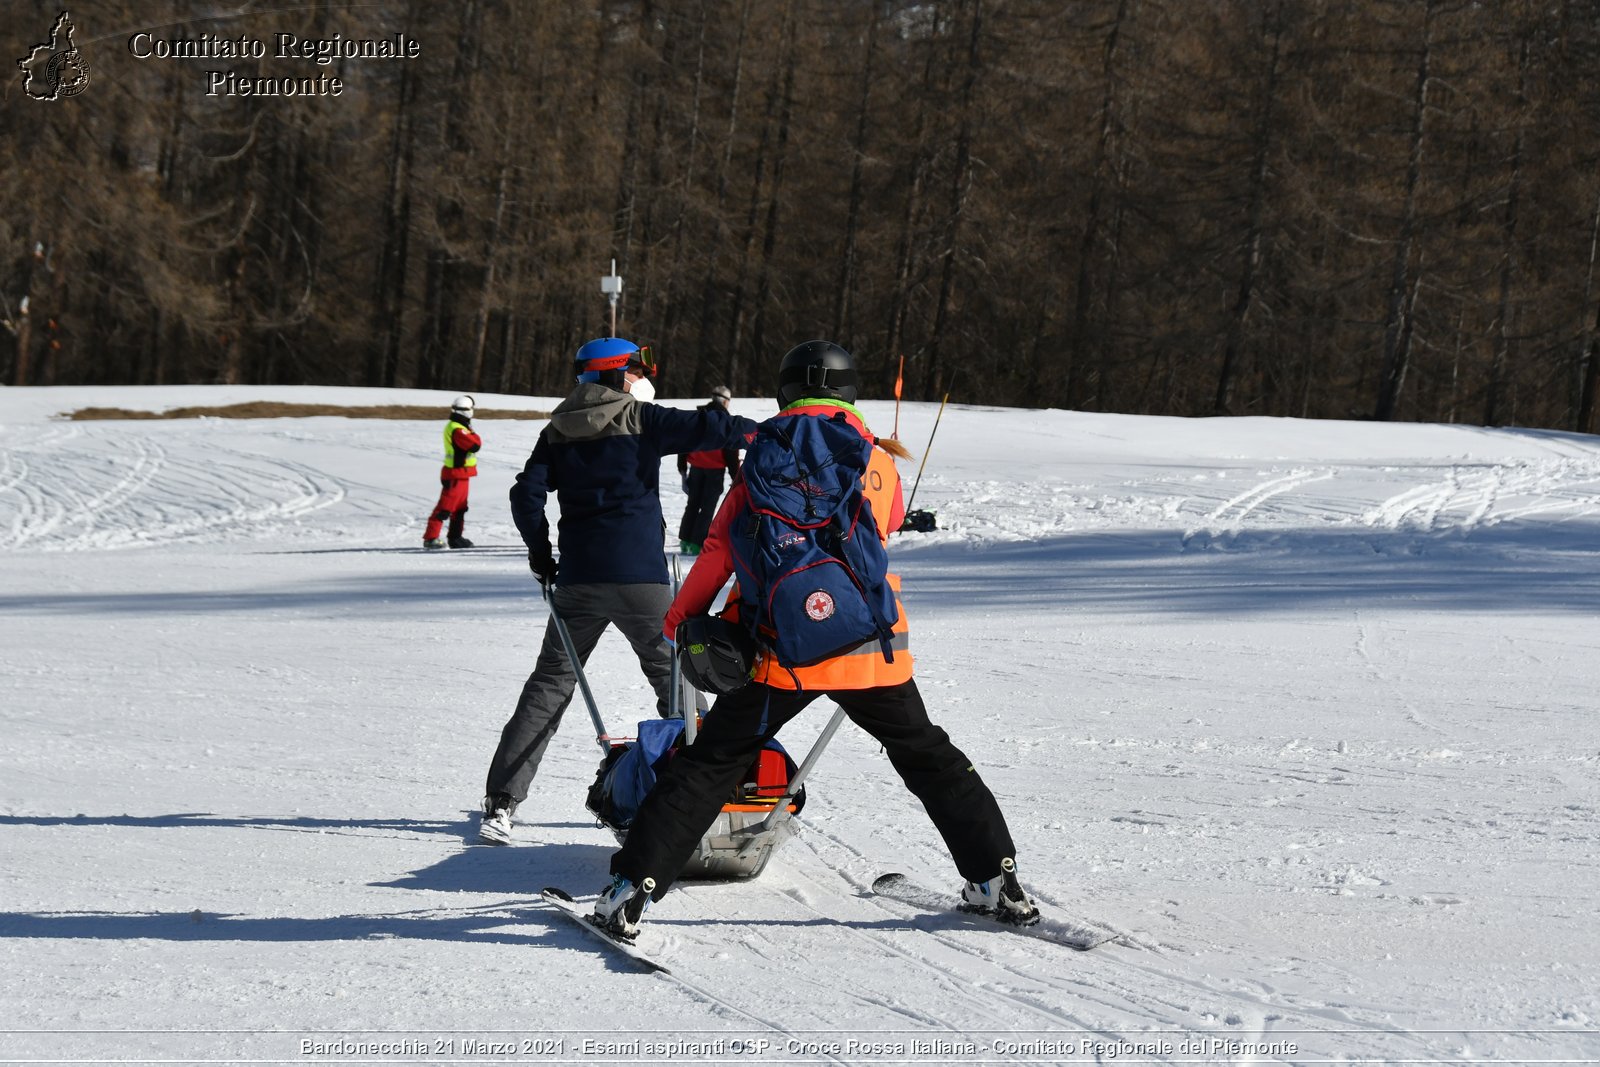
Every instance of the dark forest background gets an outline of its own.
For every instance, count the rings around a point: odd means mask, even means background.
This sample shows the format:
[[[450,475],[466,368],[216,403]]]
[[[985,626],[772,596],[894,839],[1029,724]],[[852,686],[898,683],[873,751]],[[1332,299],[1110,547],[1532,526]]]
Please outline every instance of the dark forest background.
[[[608,330],[598,280],[614,258],[626,281],[618,332],[654,346],[664,363],[663,395],[700,396],[719,381],[748,396],[770,393],[776,358],[800,339],[831,337],[857,353],[869,396],[889,397],[903,355],[906,398],[1193,416],[1221,413],[1511,424],[1594,430],[1600,318],[1600,0],[937,0],[397,0],[348,4],[72,3],[77,41],[93,77],[81,95],[48,103],[27,98],[13,75],[0,106],[0,380],[16,383],[312,383],[565,394],[576,345]],[[423,49],[416,61],[134,60],[127,38],[144,27],[161,36],[413,36]],[[205,70],[342,77],[340,98],[207,98]],[[46,38],[60,4],[8,0],[0,37],[9,58]]]

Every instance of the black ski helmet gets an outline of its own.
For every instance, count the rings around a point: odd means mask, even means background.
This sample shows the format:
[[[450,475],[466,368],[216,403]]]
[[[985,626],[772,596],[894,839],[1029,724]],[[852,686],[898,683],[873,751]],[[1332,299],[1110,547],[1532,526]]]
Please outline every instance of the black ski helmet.
[[[857,395],[857,379],[852,356],[839,345],[824,340],[812,340],[796,346],[785,355],[779,366],[777,398],[781,409],[804,397],[831,398],[853,403]]]

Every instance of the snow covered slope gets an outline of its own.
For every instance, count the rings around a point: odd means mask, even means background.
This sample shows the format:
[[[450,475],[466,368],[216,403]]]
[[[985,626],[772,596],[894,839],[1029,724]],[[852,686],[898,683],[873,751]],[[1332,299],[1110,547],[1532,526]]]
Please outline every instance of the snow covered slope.
[[[982,770],[1011,819],[1024,879],[1050,913],[1113,925],[1123,941],[1083,955],[871,897],[865,887],[888,869],[953,892],[958,883],[934,831],[866,737],[846,726],[818,768],[799,832],[752,883],[685,885],[650,911],[641,943],[672,964],[676,978],[632,972],[535,901],[544,884],[593,894],[614,844],[582,807],[596,758],[586,714],[569,715],[519,816],[519,848],[471,846],[486,763],[535,653],[546,617],[505,501],[541,422],[489,420],[469,521],[473,552],[421,553],[421,525],[437,491],[439,422],[313,419],[65,422],[51,416],[88,405],[152,409],[256,399],[446,405],[448,393],[189,387],[183,389],[0,389],[0,732],[0,1060],[169,1059],[197,1062],[965,1062],[1524,1061],[1600,1057],[1600,439],[1555,433],[1259,419],[1185,420],[952,406],[945,414],[914,503],[938,513],[940,531],[893,541],[929,708]],[[613,727],[641,716],[648,692],[623,640],[607,636],[589,677]],[[910,404],[899,414],[908,492],[937,408]],[[784,735],[801,752],[828,718],[824,703]],[[478,397],[481,408],[549,408],[551,398]],[[895,424],[892,404],[865,404],[880,434]],[[663,498],[674,531],[683,496],[666,476]],[[739,399],[735,411],[762,418],[771,402]]]

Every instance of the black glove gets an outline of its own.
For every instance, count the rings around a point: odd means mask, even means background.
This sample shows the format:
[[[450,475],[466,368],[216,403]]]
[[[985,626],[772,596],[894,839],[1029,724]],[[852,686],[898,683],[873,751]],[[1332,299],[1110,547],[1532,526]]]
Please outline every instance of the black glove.
[[[559,566],[549,548],[540,549],[530,548],[528,553],[529,565],[541,586],[548,587],[556,582]]]

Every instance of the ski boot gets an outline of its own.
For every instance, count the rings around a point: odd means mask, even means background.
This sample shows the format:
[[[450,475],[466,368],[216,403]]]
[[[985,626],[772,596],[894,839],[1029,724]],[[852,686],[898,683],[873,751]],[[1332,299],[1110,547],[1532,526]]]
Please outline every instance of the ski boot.
[[[633,944],[638,936],[640,918],[649,905],[656,884],[653,878],[645,878],[639,886],[620,875],[615,875],[610,886],[603,890],[595,905],[591,921],[609,936],[626,944]]]
[[[1011,857],[1003,858],[1001,873],[983,882],[967,882],[962,891],[959,910],[985,916],[1011,925],[1028,926],[1040,921],[1040,911],[1022,888],[1016,874],[1015,862]]]
[[[425,539],[423,546],[425,550],[434,550],[445,549],[449,546],[445,538],[434,538],[432,539]]]
[[[474,547],[474,542],[463,536],[453,536],[448,539],[448,547],[451,549],[469,549]]]

